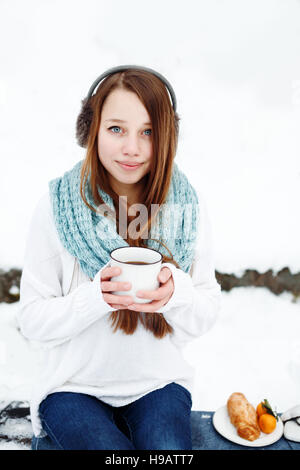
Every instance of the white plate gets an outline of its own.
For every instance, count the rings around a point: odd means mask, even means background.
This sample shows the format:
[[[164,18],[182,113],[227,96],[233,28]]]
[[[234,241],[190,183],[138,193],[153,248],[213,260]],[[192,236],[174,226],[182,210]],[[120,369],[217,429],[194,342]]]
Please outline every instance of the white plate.
[[[213,424],[215,428],[222,436],[235,443],[245,446],[254,447],[258,447],[267,446],[275,442],[280,439],[283,433],[283,424],[279,416],[275,430],[269,434],[261,433],[259,438],[253,441],[249,441],[240,437],[237,433],[237,431],[230,421],[229,414],[228,416],[227,406],[223,406],[216,411],[213,416]]]

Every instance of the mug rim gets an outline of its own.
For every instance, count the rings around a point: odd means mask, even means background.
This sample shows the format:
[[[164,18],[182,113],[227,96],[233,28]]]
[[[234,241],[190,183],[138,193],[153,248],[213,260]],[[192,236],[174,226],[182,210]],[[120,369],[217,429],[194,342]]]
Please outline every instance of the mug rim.
[[[138,247],[124,246],[122,247],[116,248],[111,251],[110,254],[110,258],[117,262],[124,264],[128,264],[128,262],[115,259],[112,255],[113,252],[120,249],[126,248],[126,249],[130,248],[134,248],[150,250],[154,251],[160,255],[160,260],[153,262],[147,262],[147,265],[151,265],[156,264],[161,262],[163,258],[162,254],[158,251],[152,248],[146,247]]]

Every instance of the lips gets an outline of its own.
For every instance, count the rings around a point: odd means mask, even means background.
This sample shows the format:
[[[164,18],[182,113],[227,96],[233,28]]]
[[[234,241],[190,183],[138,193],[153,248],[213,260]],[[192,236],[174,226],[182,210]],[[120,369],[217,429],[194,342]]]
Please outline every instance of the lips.
[[[128,161],[119,161],[118,163],[128,166],[138,166],[142,164],[142,162],[135,162],[135,163]]]
[[[131,162],[118,162],[120,161],[116,162],[120,165],[120,167],[126,170],[134,170],[138,168],[142,165],[142,163],[134,164]]]

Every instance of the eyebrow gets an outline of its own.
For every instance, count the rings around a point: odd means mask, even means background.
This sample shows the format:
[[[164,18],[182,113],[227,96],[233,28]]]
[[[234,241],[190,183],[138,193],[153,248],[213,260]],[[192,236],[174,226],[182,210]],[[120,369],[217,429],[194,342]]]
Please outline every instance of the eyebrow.
[[[119,119],[112,118],[110,119],[106,119],[105,122],[110,121],[120,123],[126,123],[126,121]],[[148,122],[143,124],[144,126],[149,125],[151,126],[151,122]]]

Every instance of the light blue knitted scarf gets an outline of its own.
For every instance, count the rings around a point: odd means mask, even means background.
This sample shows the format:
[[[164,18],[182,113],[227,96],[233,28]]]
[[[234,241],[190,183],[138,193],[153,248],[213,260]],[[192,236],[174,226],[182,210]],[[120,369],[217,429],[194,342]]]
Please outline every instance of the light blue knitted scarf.
[[[49,186],[54,218],[59,237],[63,245],[70,254],[77,258],[81,268],[86,275],[93,279],[96,274],[110,259],[110,253],[113,249],[129,245],[117,232],[115,220],[101,214],[100,211],[96,213],[87,207],[80,196],[80,176],[83,160],[77,163],[70,171],[66,172],[63,176],[50,181]],[[170,187],[165,204],[161,205],[159,212],[148,234],[148,238],[158,239],[166,245],[173,255],[174,259],[183,271],[188,272],[193,261],[199,221],[199,210],[197,193],[186,177],[174,162]],[[163,255],[170,256],[163,246],[154,240],[144,240],[148,246],[155,249]],[[99,192],[105,204],[115,213],[113,202],[110,196],[99,188]],[[87,201],[96,208],[88,185],[86,192]]]

